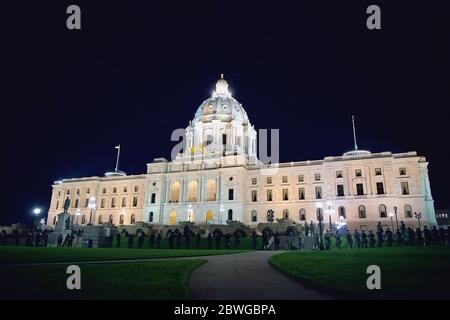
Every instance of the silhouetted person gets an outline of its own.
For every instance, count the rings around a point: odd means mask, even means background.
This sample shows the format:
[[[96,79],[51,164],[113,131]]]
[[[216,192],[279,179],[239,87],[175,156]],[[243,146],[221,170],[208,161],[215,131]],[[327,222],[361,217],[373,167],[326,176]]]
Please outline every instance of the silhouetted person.
[[[278,251],[280,246],[280,237],[278,231],[276,231],[274,235],[274,240],[275,250]]]
[[[326,232],[324,236],[325,249],[328,250],[330,249],[331,243],[330,233],[328,232]]]
[[[377,245],[378,247],[382,247],[383,243],[383,230],[382,228],[377,228],[376,236],[377,238]],[[381,223],[380,226],[381,227]]]
[[[355,229],[354,234],[353,232],[353,237],[355,241],[356,246],[358,249],[361,248],[361,236],[358,230]]]
[[[406,226],[403,221],[401,221],[400,226],[400,232],[402,233],[403,237],[403,239],[406,239],[407,235],[408,237],[407,230]]]
[[[229,247],[230,237],[231,237],[229,233],[227,232],[224,237],[225,245],[225,249],[229,249]]]
[[[414,245],[416,241],[416,235],[414,231],[411,227],[408,227],[407,231],[408,235],[408,244],[410,245]]]
[[[392,232],[388,227],[385,232],[387,242],[387,246],[390,247],[392,247],[393,239],[393,234]]]
[[[262,248],[263,250],[267,250],[268,248],[269,240],[269,236],[267,232],[263,232],[262,239]]]
[[[251,246],[252,250],[256,250],[257,246],[257,236],[256,231],[253,231],[251,237]]]
[[[207,245],[208,249],[211,249],[212,245],[212,235],[210,231],[208,234],[207,240],[208,244]]]
[[[119,231],[116,235],[116,248],[120,248],[121,244],[121,235]]]
[[[220,232],[216,232],[215,235],[216,245],[216,249],[220,249],[221,245],[221,237],[222,237]]]
[[[369,230],[368,239],[369,237],[369,244],[370,248],[374,248],[375,246],[375,236],[372,231],[373,230]]]
[[[432,244],[437,242],[438,234],[437,230],[434,226],[435,233],[434,233],[430,230],[429,230],[427,226],[424,226],[423,230],[423,234],[425,242],[425,245],[428,246]]]
[[[417,228],[416,231],[416,241],[417,245],[422,246],[424,245],[424,241],[422,232],[420,228]]]
[[[153,231],[151,231],[149,235],[149,248],[153,248],[154,247],[155,239],[155,235]]]
[[[200,232],[198,231],[196,235],[196,247],[198,250],[200,246],[201,236]]]
[[[48,241],[48,231],[46,230],[44,230],[42,234],[42,239],[44,248],[45,247],[47,247]]]
[[[177,249],[180,249],[182,239],[182,235],[180,231],[179,233],[178,228],[176,231],[178,231],[177,233],[176,236],[176,243]]]
[[[340,231],[336,232],[335,237],[335,241],[336,249],[340,250],[341,248],[341,237],[339,232]]]
[[[235,245],[235,249],[238,249],[240,246],[240,234],[239,232],[235,232],[234,235]]]
[[[432,244],[438,244],[439,242],[439,232],[437,228],[435,227],[437,226],[433,226],[431,230],[432,238]]]
[[[59,234],[57,240],[57,247],[61,247],[63,242],[63,238],[62,234]]]
[[[184,235],[186,249],[189,249],[190,245],[190,241],[191,231],[189,227],[189,226],[186,225],[184,228],[183,233],[183,237]]]
[[[368,237],[365,231],[366,230],[362,230],[361,236],[362,244],[362,248],[367,248],[368,246]]]
[[[158,249],[160,248],[161,240],[161,232],[158,232],[156,236],[156,248]]]
[[[346,235],[347,245],[348,248],[353,249],[353,238],[350,232],[351,231],[347,231]]]
[[[404,240],[403,235],[398,228],[396,231],[396,240],[398,245],[402,245],[404,244]]]
[[[128,234],[128,248],[132,248],[133,246],[133,236],[132,234]]]
[[[138,248],[143,248],[144,240],[144,234],[143,232],[139,232],[138,235]]]
[[[173,233],[172,231],[169,235],[168,239],[169,243],[169,248],[172,249],[173,249],[173,246],[175,235],[174,231]]]

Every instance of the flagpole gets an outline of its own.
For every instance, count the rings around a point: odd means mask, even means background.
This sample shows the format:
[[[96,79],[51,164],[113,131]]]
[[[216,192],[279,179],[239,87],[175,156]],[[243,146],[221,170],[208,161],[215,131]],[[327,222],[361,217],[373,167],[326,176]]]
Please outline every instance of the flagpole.
[[[356,137],[355,121],[354,116],[352,116],[353,131],[354,141],[354,145],[355,151],[358,150],[357,142]]]
[[[115,172],[118,172],[119,159],[120,155],[120,144],[114,148],[118,149],[117,153],[117,157],[116,162]]]

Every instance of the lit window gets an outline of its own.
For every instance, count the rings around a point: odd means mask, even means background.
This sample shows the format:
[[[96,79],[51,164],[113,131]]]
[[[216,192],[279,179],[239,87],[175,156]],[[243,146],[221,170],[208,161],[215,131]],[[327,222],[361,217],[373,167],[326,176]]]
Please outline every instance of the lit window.
[[[321,175],[319,174],[315,174],[315,181],[320,181],[321,179]]]
[[[256,190],[252,190],[251,196],[252,198],[252,202],[257,202],[257,192]]]
[[[399,168],[399,174],[402,175],[406,175],[406,168],[402,167],[403,168]]]
[[[289,200],[289,193],[288,189],[284,189],[282,190],[283,196],[283,200],[285,201]]]
[[[382,171],[381,168],[376,168],[375,171],[375,175],[379,176],[382,175]]]
[[[300,208],[299,215],[299,220],[302,221],[306,221],[306,210],[302,208],[301,210]]]
[[[299,188],[299,200],[305,200],[305,189],[303,188]]]
[[[355,176],[357,177],[361,177],[362,176],[362,172],[361,169],[356,169],[355,172]]]
[[[251,221],[253,222],[257,222],[257,211],[255,210],[254,209],[251,213]]]
[[[304,175],[299,175],[298,178],[298,182],[304,182]]]
[[[408,182],[401,182],[401,186],[402,194],[404,195],[408,195],[410,194],[409,189],[409,187]]]
[[[358,209],[359,213],[359,218],[362,219],[366,218],[366,210],[365,206],[361,205],[360,205]]]
[[[322,188],[320,187],[316,187],[315,190],[316,199],[322,199]]]
[[[357,185],[356,183],[357,195],[360,196],[364,195],[364,188],[362,183],[358,183]]]
[[[337,196],[341,197],[344,196],[344,185],[340,184],[338,185],[337,186]]]
[[[380,218],[387,218],[387,210],[385,205],[383,204],[382,203],[379,207],[379,214]]]
[[[342,178],[343,177],[342,172],[343,171],[336,171],[336,178]]]
[[[405,218],[412,218],[413,216],[412,209],[411,205],[408,204],[404,206]]]
[[[267,192],[267,201],[273,201],[273,194],[271,189],[268,189]]]

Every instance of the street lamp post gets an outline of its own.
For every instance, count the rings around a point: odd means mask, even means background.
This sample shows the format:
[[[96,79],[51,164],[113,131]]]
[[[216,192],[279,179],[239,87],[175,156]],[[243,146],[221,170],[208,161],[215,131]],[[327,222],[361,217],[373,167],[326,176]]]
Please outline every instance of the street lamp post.
[[[41,212],[41,210],[40,208],[35,208],[33,211],[33,215],[34,213],[35,217],[33,225],[33,233],[32,231],[33,237],[33,244],[34,244],[36,236],[37,231],[38,219]]]
[[[93,212],[96,208],[96,199],[95,197],[91,197],[89,200],[88,207],[90,210],[90,214],[89,223],[87,224],[92,225],[92,222]]]
[[[419,228],[421,228],[421,222],[420,224],[421,215],[423,215],[419,212],[420,213],[414,213],[415,216],[418,221]]]
[[[331,233],[332,230],[332,221],[331,217],[332,213],[332,207],[331,202],[327,202],[327,213],[329,217],[329,229]]]
[[[322,205],[320,202],[318,205],[318,211],[319,229],[320,241],[319,248],[320,250],[324,250],[323,239],[323,225],[322,227],[323,215]]]
[[[398,210],[397,206],[394,206],[394,210],[395,214],[396,223],[397,231],[399,228],[398,221],[397,210]]]
[[[389,215],[391,219],[391,223],[393,232],[395,232],[394,227],[393,218],[394,214],[391,212]]]
[[[76,214],[76,223],[74,224],[78,225],[79,221],[79,217],[81,214],[80,209],[77,209],[76,212],[75,216]]]

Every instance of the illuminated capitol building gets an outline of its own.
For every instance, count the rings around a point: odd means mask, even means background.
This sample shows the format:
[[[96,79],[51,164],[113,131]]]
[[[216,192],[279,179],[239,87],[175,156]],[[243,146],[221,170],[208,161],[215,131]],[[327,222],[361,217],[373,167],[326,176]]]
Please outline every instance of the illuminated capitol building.
[[[268,165],[261,162],[257,156],[257,134],[243,106],[230,95],[227,82],[222,78],[217,82],[214,93],[199,106],[185,133],[186,148],[172,157],[172,162],[160,157],[147,164],[147,172],[139,175],[128,175],[118,170],[102,176],[67,179],[54,182],[47,222],[48,226],[55,226],[58,213],[62,212],[66,197],[70,199],[69,212],[72,216],[73,223],[83,225],[90,221],[94,224],[111,223],[118,225],[129,225],[138,222],[163,225],[173,225],[184,221],[223,224],[230,220],[238,221],[253,227],[269,221],[272,211],[275,218],[288,218],[294,222],[317,221],[320,212],[325,222],[345,223],[352,229],[374,229],[378,221],[390,228],[392,221],[404,221],[406,225],[418,225],[415,213],[421,213],[421,225],[436,223],[433,199],[431,192],[426,159],[415,152],[397,153],[386,152],[374,153],[357,149],[356,142],[354,150],[339,156],[330,156],[320,160],[292,162]]]

